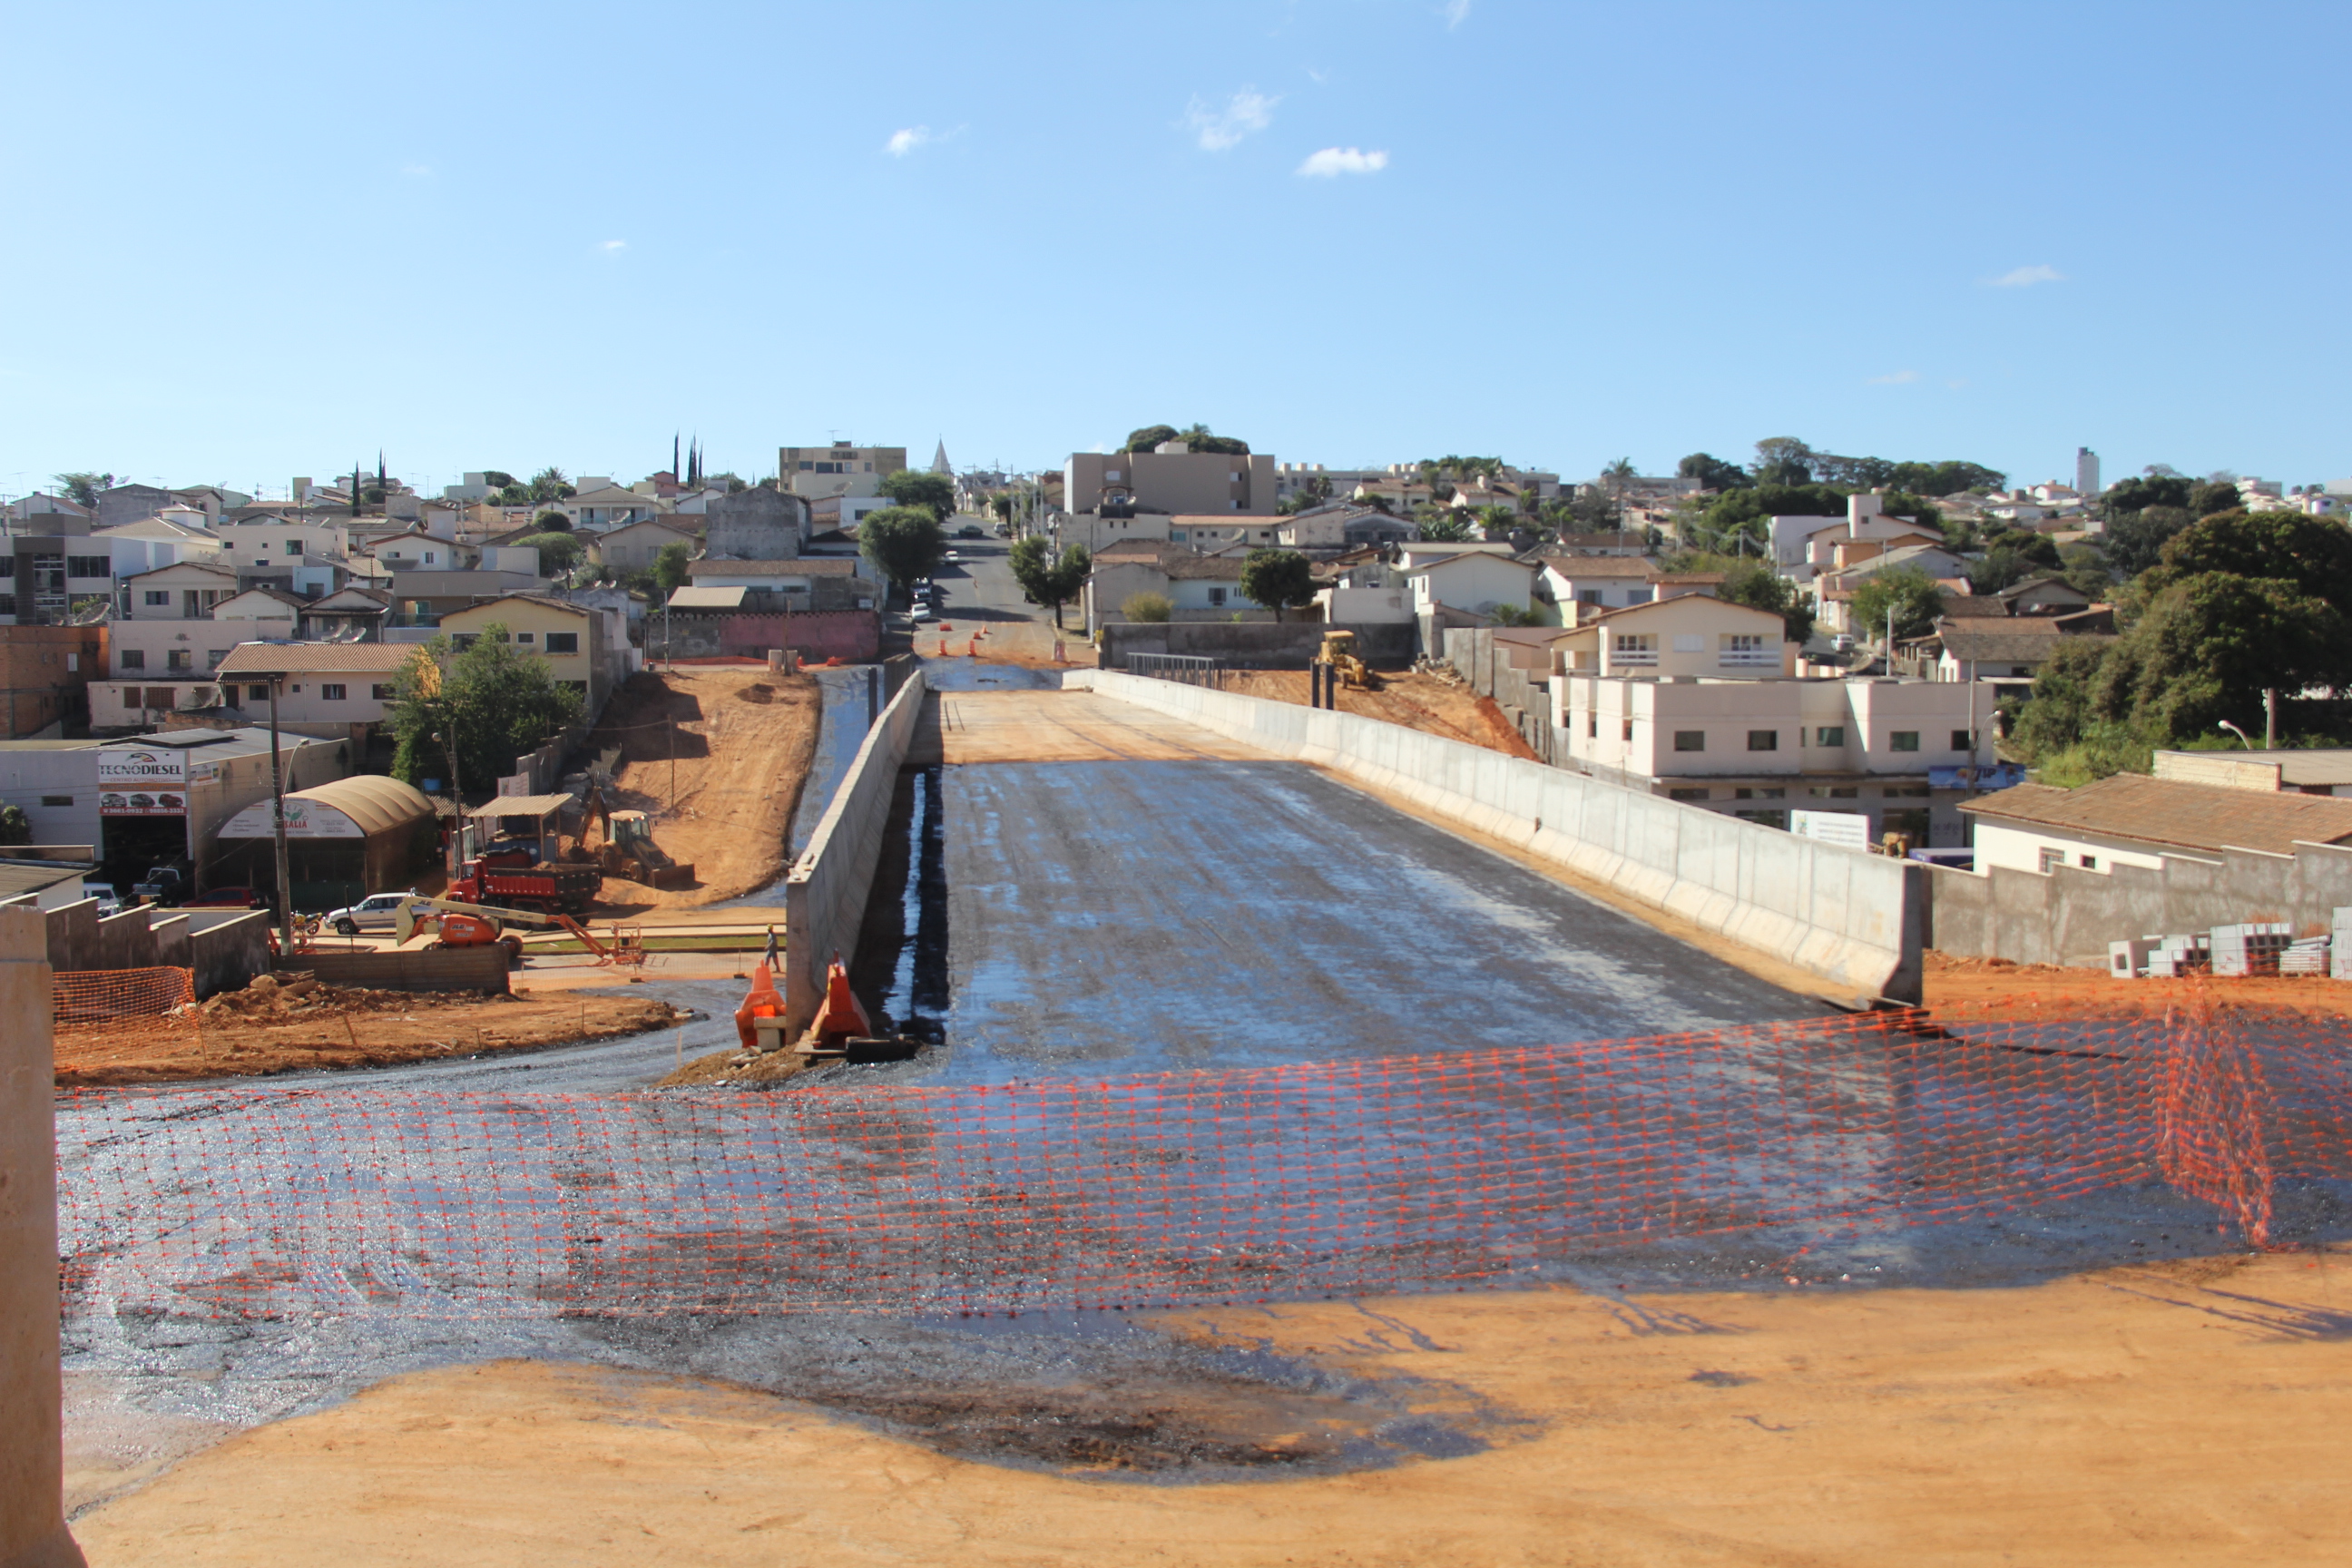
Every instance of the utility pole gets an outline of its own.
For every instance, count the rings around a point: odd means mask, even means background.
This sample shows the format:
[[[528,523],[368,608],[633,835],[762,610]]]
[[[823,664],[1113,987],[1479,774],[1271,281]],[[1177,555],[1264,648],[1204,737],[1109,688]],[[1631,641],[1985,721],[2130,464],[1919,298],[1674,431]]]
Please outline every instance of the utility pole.
[[[2277,749],[2277,689],[2264,689],[2263,694],[2265,713],[2265,750],[2270,751]]]
[[[280,738],[279,689],[284,675],[272,673],[269,678],[269,704],[276,892],[280,955],[291,955],[293,949],[289,852],[284,800],[284,784]]]

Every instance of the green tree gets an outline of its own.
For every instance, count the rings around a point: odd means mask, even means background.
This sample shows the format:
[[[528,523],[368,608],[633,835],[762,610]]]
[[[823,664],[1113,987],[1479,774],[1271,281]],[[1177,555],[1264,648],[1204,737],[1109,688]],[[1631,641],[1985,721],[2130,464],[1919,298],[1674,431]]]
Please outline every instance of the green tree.
[[[893,501],[898,508],[927,508],[937,521],[943,522],[955,511],[955,492],[953,481],[947,476],[914,469],[903,469],[883,477],[877,483],[878,493]]]
[[[1083,546],[1073,545],[1055,559],[1043,537],[1032,534],[1016,542],[1007,556],[1011,569],[1027,601],[1053,608],[1056,628],[1062,625],[1063,606],[1078,596],[1091,570],[1091,557]]]
[[[2112,521],[2156,506],[2188,510],[2191,482],[2180,476],[2169,475],[2127,478],[2104,490],[2095,505],[2099,514]]]
[[[1130,433],[1123,450],[1130,453],[1152,451],[1157,446],[1169,441],[1184,441],[1192,451],[1247,456],[1250,450],[1248,443],[1238,438],[1214,436],[1205,425],[1197,423],[1181,430],[1170,426],[1157,425],[1138,429]]]
[[[568,533],[573,531],[574,523],[568,514],[556,510],[550,510],[540,513],[533,521],[534,527],[543,532],[548,531]]]
[[[2284,579],[2210,572],[2179,577],[2155,593],[2134,625],[2110,647],[2095,682],[2092,707],[2103,718],[2127,720],[2152,740],[2183,741],[2210,734],[2222,718],[2250,728],[2262,723],[2265,688],[2295,692],[2307,686],[2340,687],[2352,682],[2352,624],[2336,605]]]
[[[945,532],[937,516],[924,507],[893,506],[866,514],[858,526],[860,552],[882,577],[903,592],[910,592],[913,583],[934,573],[943,559],[947,546]]]
[[[1314,603],[1316,588],[1310,563],[1305,555],[1294,551],[1263,548],[1252,551],[1244,560],[1239,584],[1243,596],[1274,612],[1280,622],[1286,608],[1304,607]]]
[[[1470,523],[1457,514],[1446,511],[1420,520],[1419,531],[1422,540],[1433,542],[1458,542],[1467,541],[1473,531]]]
[[[1749,482],[1749,476],[1739,465],[1716,458],[1706,452],[1697,452],[1685,458],[1677,464],[1677,477],[1697,479],[1706,489],[1718,490],[1742,488]]]
[[[491,469],[483,471],[483,482],[494,490],[508,489],[516,485],[517,481],[514,476],[505,471]]]
[[[563,531],[545,531],[532,534],[517,541],[519,546],[538,549],[541,574],[548,576],[565,576],[582,563],[586,552],[580,540],[572,533]]]
[[[1751,469],[1756,484],[1780,487],[1810,485],[1815,478],[1812,463],[1815,455],[1807,443],[1793,437],[1768,437],[1756,442],[1756,456]]]
[[[2288,581],[2301,594],[2352,609],[2352,532],[2335,521],[2288,511],[2249,512],[2232,511],[2204,517],[2174,536],[2162,548],[2159,565],[2148,574],[2146,588],[2153,595],[2171,584],[2197,574],[2218,573]]]
[[[2061,638],[2036,675],[2029,699],[2013,729],[2013,735],[2030,762],[2077,745],[2101,719],[2094,705],[2094,694],[2110,641],[2104,637],[2073,637]]]
[[[2234,482],[2220,480],[2210,480],[2191,486],[2188,500],[2188,510],[2200,518],[2237,510],[2243,505],[2242,497]]]
[[[1783,617],[1785,639],[1801,644],[1811,638],[1817,613],[1802,597],[1794,584],[1760,561],[1738,560],[1723,566],[1725,580],[1717,595],[1726,601],[1780,615]]]
[[[577,493],[561,468],[551,465],[533,477],[530,486],[530,500],[535,504],[569,499]]]
[[[1175,426],[1163,424],[1142,427],[1130,432],[1121,450],[1128,453],[1150,452],[1160,444],[1179,438],[1179,432]]]
[[[110,473],[85,471],[68,471],[53,475],[52,479],[59,488],[58,494],[86,507],[97,507],[100,492],[113,486],[114,477]]]
[[[581,720],[584,702],[580,693],[554,678],[546,660],[514,647],[503,625],[492,624],[464,648],[453,650],[449,638],[437,637],[403,667],[386,718],[395,738],[394,773],[411,784],[426,776],[446,776],[447,745],[454,735],[459,781],[469,793],[487,794],[512,767],[514,759]]]
[[[1936,581],[1918,568],[1906,566],[1871,573],[1854,591],[1851,605],[1855,629],[1870,637],[1883,636],[1892,612],[1895,637],[1900,640],[1927,636],[1943,608],[1945,593]]]
[[[1511,506],[1496,503],[1479,510],[1478,516],[1481,526],[1491,533],[1506,536],[1512,531],[1520,526],[1522,519]]]
[[[651,571],[653,581],[665,597],[677,588],[686,585],[690,579],[689,563],[692,558],[691,547],[680,542],[665,545],[658,551]]]
[[[1152,592],[1139,592],[1129,595],[1120,605],[1120,614],[1129,622],[1163,623],[1171,620],[1173,611],[1172,602],[1166,595]]]
[[[2109,561],[2118,574],[2129,580],[2158,563],[2164,545],[2197,521],[2184,506],[2151,505],[2111,517],[2102,536]]]
[[[33,830],[28,817],[20,805],[10,804],[0,807],[0,847],[29,846],[33,841]]]

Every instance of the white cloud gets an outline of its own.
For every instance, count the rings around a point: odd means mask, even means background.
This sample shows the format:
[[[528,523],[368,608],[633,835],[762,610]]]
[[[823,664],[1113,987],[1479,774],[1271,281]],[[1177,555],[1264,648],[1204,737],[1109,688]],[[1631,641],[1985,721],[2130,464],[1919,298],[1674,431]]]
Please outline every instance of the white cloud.
[[[1466,18],[1471,9],[1472,0],[1449,0],[1441,8],[1440,14],[1444,17],[1449,29],[1457,28]]]
[[[1387,166],[1390,155],[1384,151],[1364,152],[1359,149],[1331,147],[1314,153],[1295,172],[1300,176],[1332,177],[1341,174],[1367,174],[1379,172]]]
[[[626,248],[627,241],[621,239],[608,239],[602,242],[599,248],[606,252],[614,252]]]
[[[2040,284],[2064,280],[2063,275],[2048,264],[2038,264],[2015,268],[1990,281],[1990,286],[2007,288],[2022,288]]]
[[[895,157],[901,157],[935,139],[928,125],[902,128],[889,137],[886,144],[886,151]]]
[[[1890,374],[1869,378],[1868,384],[1908,384],[1916,382],[1920,378],[1915,370],[1905,369]]]
[[[1264,130],[1271,123],[1272,110],[1281,100],[1258,93],[1253,87],[1244,87],[1218,108],[1195,96],[1188,106],[1184,125],[1195,133],[1199,146],[1204,151],[1222,152],[1236,145],[1249,134]]]

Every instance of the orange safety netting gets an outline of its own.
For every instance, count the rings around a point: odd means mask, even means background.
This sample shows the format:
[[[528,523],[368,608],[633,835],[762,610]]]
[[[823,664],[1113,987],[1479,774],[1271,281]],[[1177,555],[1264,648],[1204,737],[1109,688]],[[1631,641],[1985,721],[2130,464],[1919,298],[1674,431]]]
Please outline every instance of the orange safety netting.
[[[192,970],[180,967],[152,967],[108,971],[61,972],[53,975],[53,1026],[58,1040],[151,1037],[159,1030],[196,1030],[198,1025]]]
[[[2137,1189],[2179,1223],[2179,1194],[2208,1202],[2247,1241],[2267,1241],[2274,1182],[2352,1177],[2352,1022],[2315,1016],[2256,1017],[2207,1010],[2139,1016],[1936,1022],[1912,1013],[1756,1026],[1669,1037],[1092,1081],[725,1092],[477,1096],[380,1088],[79,1093],[60,1106],[61,1222],[69,1287],[116,1304],[236,1313],[395,1310],[474,1316],[1140,1306],[1511,1282],[1612,1247],[1764,1229],[1845,1237],[2004,1215]]]

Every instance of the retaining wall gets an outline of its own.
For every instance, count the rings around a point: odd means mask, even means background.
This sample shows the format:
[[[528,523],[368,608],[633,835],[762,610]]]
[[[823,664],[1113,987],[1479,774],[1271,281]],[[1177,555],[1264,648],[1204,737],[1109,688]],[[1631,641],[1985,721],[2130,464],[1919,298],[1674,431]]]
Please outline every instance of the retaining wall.
[[[2105,969],[2108,942],[2153,934],[2189,933],[2247,921],[2287,921],[2301,933],[2330,929],[2334,908],[2352,904],[2352,848],[2303,842],[2291,856],[2226,848],[2214,858],[2166,857],[2158,868],[2117,864],[2104,872],[2061,865],[2048,874],[1996,866],[1982,875],[1937,868],[1931,878],[1931,943],[1954,955]]]
[[[1281,756],[1322,765],[1505,841],[1819,977],[1826,995],[1917,1003],[1928,899],[1925,865],[1843,849],[1531,762],[1370,719],[1098,670],[1086,683],[1100,693],[1182,718]]]
[[[1497,646],[1492,628],[1447,629],[1443,632],[1445,661],[1465,677],[1476,695],[1492,699],[1534,752],[1547,763],[1558,763],[1563,752],[1556,727],[1551,723],[1552,707],[1548,679],[1540,680],[1510,663],[1509,645]]]
[[[47,962],[56,973],[165,967],[191,969],[199,998],[237,988],[269,967],[268,912],[223,910],[170,910],[152,906],[138,906],[100,921],[94,898],[40,911],[29,897],[9,901],[7,907],[32,910],[44,917]]]
[[[927,684],[919,669],[908,676],[869,731],[803,851],[786,876],[787,930],[783,959],[787,1034],[794,1037],[813,1020],[822,1000],[829,962],[837,951],[845,962],[853,960],[901,764],[923,709]]]
[[[798,650],[804,662],[820,662],[831,657],[856,663],[875,660],[880,653],[880,616],[877,611],[850,609],[831,611],[654,616],[648,626],[646,651],[648,661],[656,661],[674,652],[677,658],[727,657],[763,658],[771,647]]]
[[[268,911],[250,911],[228,921],[191,933],[188,951],[195,994],[200,999],[222,991],[240,989],[252,978],[271,969],[270,917]]]
[[[509,957],[503,948],[494,944],[484,947],[301,955],[289,962],[288,969],[308,971],[319,980],[332,985],[425,993],[469,992],[501,994],[509,992]]]
[[[1122,668],[1129,653],[1207,657],[1246,668],[1305,668],[1320,647],[1325,634],[1337,629],[1355,632],[1360,656],[1376,667],[1402,668],[1412,663],[1416,632],[1412,622],[1336,626],[1295,620],[1283,623],[1162,623],[1113,622],[1103,625],[1103,658],[1107,668]]]

